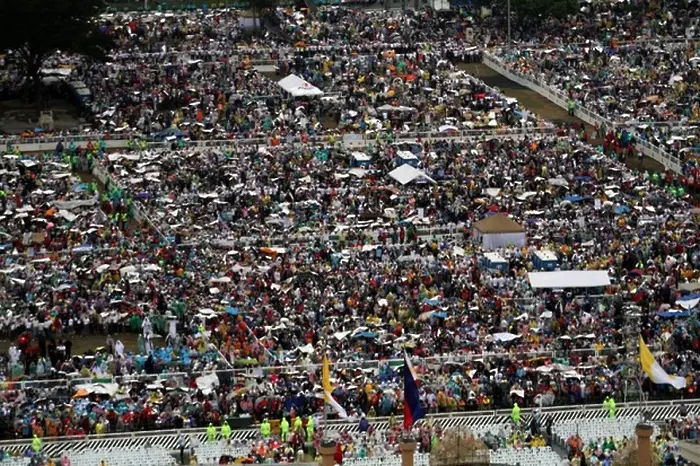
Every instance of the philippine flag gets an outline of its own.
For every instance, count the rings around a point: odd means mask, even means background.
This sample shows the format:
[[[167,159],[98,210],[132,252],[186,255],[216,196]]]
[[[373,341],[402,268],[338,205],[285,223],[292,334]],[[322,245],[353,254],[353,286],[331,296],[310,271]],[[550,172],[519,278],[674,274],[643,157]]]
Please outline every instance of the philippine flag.
[[[414,423],[420,419],[424,418],[425,414],[420,402],[419,393],[413,369],[406,354],[404,356],[404,417],[403,422],[405,431],[411,429]]]

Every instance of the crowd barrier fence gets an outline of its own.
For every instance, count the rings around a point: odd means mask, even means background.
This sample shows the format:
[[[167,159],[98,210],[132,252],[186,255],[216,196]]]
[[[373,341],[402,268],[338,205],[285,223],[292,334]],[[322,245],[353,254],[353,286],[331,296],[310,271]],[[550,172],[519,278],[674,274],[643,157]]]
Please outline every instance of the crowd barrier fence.
[[[31,388],[47,388],[61,386],[73,386],[90,383],[116,383],[120,384],[135,381],[143,381],[147,382],[159,380],[163,381],[189,379],[211,373],[228,377],[241,377],[252,376],[259,372],[276,373],[312,371],[320,368],[321,364],[310,363],[301,365],[252,366],[245,368],[223,369],[212,371],[175,372],[156,374],[137,374],[122,376],[91,378],[79,377],[75,378],[24,380],[0,382],[0,391]],[[471,354],[427,357],[416,360],[416,365],[426,367],[429,371],[432,366],[439,366],[451,364],[462,364],[501,358],[552,358],[564,358],[571,354],[588,355],[593,355],[597,354],[593,347],[555,350],[520,352],[516,353],[494,352]],[[337,361],[333,363],[334,368],[341,369],[361,368],[366,369],[376,369],[384,365],[388,365],[393,367],[403,364],[403,359],[382,360]],[[602,348],[599,354],[604,355],[616,354],[625,347]]]
[[[79,441],[119,439],[154,438],[172,437],[177,438],[184,436],[206,434],[206,428],[184,428],[182,429],[169,429],[111,433],[100,435],[50,437],[44,438],[44,443],[69,443]],[[501,409],[501,410],[459,411],[447,413],[427,414],[426,417],[433,423],[455,419],[472,417],[487,418],[502,418],[511,416],[511,409]],[[681,406],[700,406],[700,397],[691,399],[645,402],[642,407],[638,402],[617,403],[615,408],[619,411],[631,408],[636,409],[643,408],[648,409]],[[598,404],[592,405],[577,405],[544,407],[536,408],[543,416],[552,415],[559,413],[575,413],[579,415],[592,411],[600,411],[602,407]],[[351,421],[328,419],[327,424],[330,430],[337,430],[352,425]],[[22,444],[31,445],[31,439],[0,440],[0,448]],[[390,417],[377,417],[372,419],[372,423],[386,423],[390,422]],[[536,410],[533,408],[521,408],[521,417],[529,416]],[[397,422],[401,422],[403,416],[397,416]]]
[[[79,147],[84,147],[91,141],[104,140],[106,148],[110,150],[126,149],[129,141],[133,139],[134,135],[117,135],[105,133],[89,133],[89,134],[26,138],[10,138],[0,139],[0,147],[6,147],[9,152],[16,148],[25,153],[53,151],[59,142],[66,144],[74,143]],[[461,140],[484,139],[494,137],[502,138],[548,134],[555,134],[557,129],[553,124],[534,127],[508,127],[481,129],[471,129],[456,131],[432,131],[399,133],[394,136],[394,143],[415,141],[419,139],[424,141],[435,140]],[[187,141],[187,145],[191,147],[211,147],[257,145],[267,146],[271,145],[271,138],[262,137],[258,138],[238,138]],[[343,134],[332,135],[311,136],[307,139],[309,144],[329,144],[333,139],[337,142],[342,142]],[[375,144],[377,139],[372,135],[358,134],[358,140],[363,146]],[[150,137],[146,137],[149,147],[167,147],[172,143]],[[301,136],[289,136],[284,142],[302,144]]]
[[[492,53],[484,51],[482,55],[483,64],[509,79],[537,93],[563,109],[568,109],[568,99],[563,93],[559,92],[530,76],[515,70],[508,69],[504,63]],[[682,168],[679,160],[658,146],[644,141],[637,141],[638,148],[645,155],[660,163],[666,168],[678,174],[682,174]],[[575,110],[575,116],[590,125],[611,128],[629,125],[611,122],[585,107],[579,105]]]

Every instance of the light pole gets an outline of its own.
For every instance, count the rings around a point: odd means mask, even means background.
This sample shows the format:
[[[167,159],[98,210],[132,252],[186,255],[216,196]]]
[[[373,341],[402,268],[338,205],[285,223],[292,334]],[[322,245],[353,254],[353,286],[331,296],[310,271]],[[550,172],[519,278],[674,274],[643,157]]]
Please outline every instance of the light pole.
[[[507,49],[510,49],[511,45],[511,0],[507,0]]]

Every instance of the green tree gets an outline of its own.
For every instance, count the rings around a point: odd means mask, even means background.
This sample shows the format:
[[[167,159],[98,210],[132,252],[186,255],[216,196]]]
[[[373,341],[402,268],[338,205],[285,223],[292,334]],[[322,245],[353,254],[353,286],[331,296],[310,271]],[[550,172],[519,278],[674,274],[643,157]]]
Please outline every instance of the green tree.
[[[38,109],[41,109],[41,68],[45,61],[57,51],[82,54],[96,59],[104,59],[113,42],[110,38],[100,33],[95,19],[105,8],[105,0],[0,0],[0,52],[7,52],[10,62],[21,72],[26,87],[36,93]]]
[[[513,12],[521,18],[530,18],[545,17],[564,18],[569,15],[577,13],[578,7],[578,0],[511,0],[511,7]]]

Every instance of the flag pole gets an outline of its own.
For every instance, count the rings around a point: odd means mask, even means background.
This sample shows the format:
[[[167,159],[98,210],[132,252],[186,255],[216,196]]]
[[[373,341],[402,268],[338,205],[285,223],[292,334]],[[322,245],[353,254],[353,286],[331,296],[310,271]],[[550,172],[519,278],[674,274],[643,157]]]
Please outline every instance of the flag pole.
[[[330,394],[327,395],[326,392],[325,387],[323,387],[324,391],[324,398],[323,396],[324,404],[324,408],[323,412],[324,416],[323,429],[322,438],[322,442],[325,443],[327,439],[328,423],[328,413],[329,403],[325,396],[329,396]],[[324,359],[328,359],[328,376],[330,379],[330,361],[328,358],[328,354],[327,341],[324,341]],[[325,365],[325,360],[321,362]]]
[[[406,388],[407,388],[406,384],[406,380],[405,373],[409,370],[407,365],[408,363],[408,357],[404,347],[404,361],[403,374],[402,378],[404,383],[404,396],[403,398],[404,416],[405,419],[406,413]],[[409,430],[406,426],[406,423],[404,419],[403,425],[403,440],[408,442],[409,436]]]

